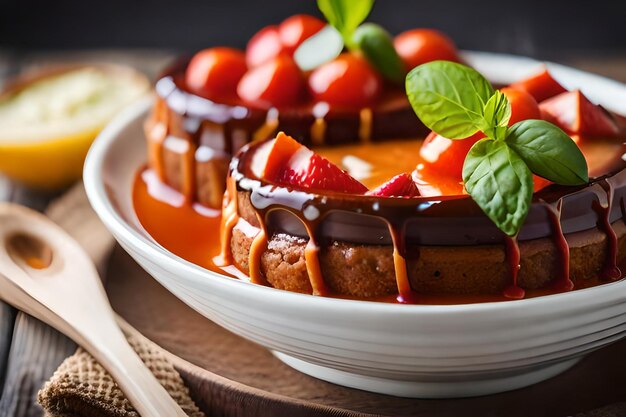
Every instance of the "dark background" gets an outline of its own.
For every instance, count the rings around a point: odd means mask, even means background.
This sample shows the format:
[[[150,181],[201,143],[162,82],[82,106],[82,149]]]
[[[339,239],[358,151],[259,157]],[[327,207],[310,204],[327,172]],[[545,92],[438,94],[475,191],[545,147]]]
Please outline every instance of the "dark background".
[[[242,46],[253,33],[264,25],[277,22],[294,13],[305,12],[319,15],[314,0],[241,1],[172,0],[0,0],[0,48],[16,52],[22,51],[60,49],[114,48],[120,47],[169,49],[184,52],[219,44]],[[533,0],[512,2],[489,0],[484,1],[446,0],[378,0],[369,19],[382,24],[392,33],[415,27],[431,27],[441,29],[453,37],[461,48],[515,53],[542,58],[553,58],[582,53],[626,53],[626,1]]]

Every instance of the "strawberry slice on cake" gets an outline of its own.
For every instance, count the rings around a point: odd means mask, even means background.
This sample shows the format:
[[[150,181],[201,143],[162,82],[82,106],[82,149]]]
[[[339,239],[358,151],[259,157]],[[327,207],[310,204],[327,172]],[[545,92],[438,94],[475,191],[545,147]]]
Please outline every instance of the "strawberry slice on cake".
[[[591,102],[584,96],[580,90],[576,90],[563,93],[540,103],[540,108],[544,119],[554,123],[566,131],[570,133],[602,137],[612,137],[618,135],[620,131],[619,127],[612,116],[602,107]]]
[[[518,82],[511,84],[510,87],[525,91],[535,98],[538,103],[568,91],[552,77],[547,68],[544,68],[543,70],[536,74]]]
[[[367,195],[385,197],[407,197],[407,198],[420,196],[420,193],[415,183],[412,178],[411,174],[407,173],[403,173],[395,176],[391,179],[375,189],[367,193]]]
[[[325,158],[309,149],[281,131],[275,139],[271,140],[259,147],[252,160],[251,170],[258,178],[275,183],[300,189],[319,191],[331,191],[354,194],[363,194],[368,191],[366,187],[343,170]]]

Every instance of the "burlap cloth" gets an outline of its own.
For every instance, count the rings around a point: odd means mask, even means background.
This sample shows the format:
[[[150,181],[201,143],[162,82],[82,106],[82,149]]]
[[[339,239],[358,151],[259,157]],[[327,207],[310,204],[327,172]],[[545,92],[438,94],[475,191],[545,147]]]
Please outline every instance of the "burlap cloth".
[[[44,409],[47,416],[56,417],[140,417],[108,372],[85,350],[78,348],[74,354],[63,361],[51,378],[38,393],[38,401]],[[79,184],[54,202],[48,207],[46,214],[54,220],[80,243],[96,264],[100,265],[101,274],[113,244],[113,239],[92,210],[87,200],[83,187]],[[118,321],[130,344],[148,367],[173,398],[189,416],[196,417],[204,416],[191,398],[189,392],[182,379],[161,348],[146,338],[118,316]]]
[[[51,378],[39,392],[38,401],[46,411],[46,415],[52,417],[139,417],[139,415],[110,375],[91,355],[79,347],[75,354],[65,360]],[[190,417],[203,417],[204,413],[195,404],[181,377],[167,358],[162,349],[142,336],[124,322],[122,326],[130,344],[172,397]]]

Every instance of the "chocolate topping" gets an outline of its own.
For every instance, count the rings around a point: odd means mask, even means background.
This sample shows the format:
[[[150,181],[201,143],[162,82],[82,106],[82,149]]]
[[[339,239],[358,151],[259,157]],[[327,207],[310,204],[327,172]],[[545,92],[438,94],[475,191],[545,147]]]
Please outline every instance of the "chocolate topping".
[[[297,106],[280,109],[273,108],[265,109],[250,107],[236,99],[227,100],[223,103],[218,103],[190,92],[185,88],[184,77],[187,62],[181,60],[168,69],[155,85],[157,96],[164,101],[171,110],[183,116],[183,126],[196,144],[202,144],[202,135],[206,122],[222,127],[224,144],[210,147],[225,150],[234,153],[245,143],[256,139],[260,140],[270,138],[279,130],[289,132],[290,136],[307,145],[334,145],[373,140],[374,141],[425,136],[429,132],[415,115],[402,89],[391,85],[387,86],[385,93],[372,109],[331,108],[325,103],[305,102]]]
[[[249,156],[254,153],[255,145],[251,145],[240,153],[231,164],[232,176],[237,182],[238,190],[250,192],[252,206],[267,214],[268,229],[306,238],[307,234],[301,221],[292,214],[296,213],[308,220],[322,219],[318,233],[321,239],[343,241],[364,244],[392,245],[386,221],[402,226],[406,245],[456,246],[503,243],[504,235],[482,211],[469,196],[451,196],[403,198],[390,198],[332,193],[318,194],[285,188],[255,179],[249,169]],[[527,219],[519,234],[519,240],[528,240],[548,237],[553,234],[553,225],[544,205],[561,206],[560,222],[564,234],[586,230],[596,227],[599,215],[591,208],[595,202],[604,206],[608,205],[606,188],[613,189],[613,201],[609,218],[610,223],[624,217],[624,198],[626,194],[626,163],[617,157],[611,175],[592,179],[589,185],[573,187],[552,185],[536,193]]]

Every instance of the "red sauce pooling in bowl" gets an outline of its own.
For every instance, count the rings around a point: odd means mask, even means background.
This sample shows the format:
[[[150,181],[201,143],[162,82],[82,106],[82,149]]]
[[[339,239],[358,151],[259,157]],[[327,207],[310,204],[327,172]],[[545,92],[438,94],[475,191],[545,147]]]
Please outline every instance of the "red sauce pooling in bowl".
[[[155,174],[150,170],[145,169],[139,172],[136,177],[133,192],[133,200],[135,211],[142,225],[151,236],[155,240],[166,249],[178,256],[202,267],[219,272],[223,272],[213,264],[212,258],[218,254],[220,250],[219,234],[221,217],[221,212],[200,207],[194,207],[185,202],[182,195],[165,185],[161,184]]]

